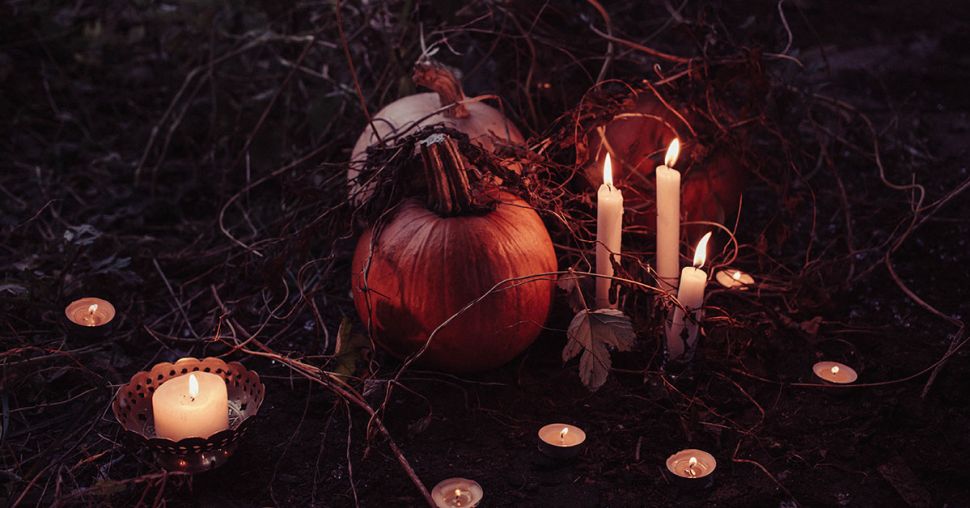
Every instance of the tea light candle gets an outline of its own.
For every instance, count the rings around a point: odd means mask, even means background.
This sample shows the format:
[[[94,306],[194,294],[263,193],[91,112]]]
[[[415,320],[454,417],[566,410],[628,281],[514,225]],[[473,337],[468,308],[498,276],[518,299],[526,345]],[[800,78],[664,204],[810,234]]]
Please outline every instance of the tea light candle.
[[[195,372],[170,379],[158,386],[152,397],[152,405],[156,436],[176,441],[192,437],[206,438],[229,427],[228,416],[228,394],[225,380],[219,375],[203,372]]]
[[[92,328],[106,325],[114,319],[116,312],[112,304],[106,300],[94,297],[86,297],[72,301],[65,309],[65,315],[70,322],[80,326]]]
[[[432,498],[437,508],[451,508],[456,507],[469,508],[477,506],[483,497],[483,489],[478,483],[472,480],[463,478],[450,478],[440,482],[431,490]]]
[[[718,271],[715,276],[718,283],[724,287],[730,289],[746,290],[748,286],[754,283],[753,276],[735,269],[724,270]]]
[[[550,457],[557,459],[564,459],[574,457],[579,454],[586,439],[586,433],[580,428],[573,425],[561,423],[553,423],[542,427],[538,432],[539,442],[539,448],[541,452]]]
[[[665,155],[664,164],[656,167],[656,204],[657,214],[656,269],[659,287],[668,290],[676,290],[678,286],[678,272],[680,268],[679,252],[680,234],[680,221],[681,173],[672,167],[675,163],[679,154],[679,140],[675,138],[671,143]]]
[[[596,256],[596,273],[605,276],[596,278],[595,304],[597,308],[616,308],[616,303],[611,304],[609,298],[609,291],[614,273],[612,260],[620,255],[621,248],[623,201],[622,192],[613,185],[611,162],[609,154],[607,154],[604,163],[603,183],[598,190],[597,201],[597,233]]]
[[[668,457],[666,461],[666,466],[668,470],[677,477],[692,480],[708,477],[713,473],[717,465],[715,458],[709,453],[705,451],[697,449],[684,449]]]
[[[668,359],[673,360],[679,358],[688,350],[693,350],[697,340],[698,329],[707,281],[707,273],[701,269],[706,259],[706,248],[712,233],[708,232],[699,242],[695,251],[692,267],[686,267],[682,270],[677,297],[679,304],[674,309],[666,331]],[[692,318],[688,320],[684,308],[691,314]]]
[[[813,369],[814,374],[821,379],[827,382],[837,384],[850,384],[856,381],[858,378],[857,372],[852,368],[842,363],[830,361],[822,361],[814,364]]]

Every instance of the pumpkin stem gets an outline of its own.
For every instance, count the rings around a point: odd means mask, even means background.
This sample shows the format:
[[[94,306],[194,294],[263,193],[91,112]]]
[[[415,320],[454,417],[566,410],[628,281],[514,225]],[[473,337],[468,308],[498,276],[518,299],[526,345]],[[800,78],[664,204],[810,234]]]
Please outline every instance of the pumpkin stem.
[[[465,118],[469,116],[467,108],[461,103],[465,98],[460,83],[451,71],[443,65],[431,59],[423,58],[416,62],[412,77],[413,81],[418,85],[428,88],[437,93],[441,106],[455,105],[443,113],[446,117],[455,118]]]
[[[428,187],[428,204],[429,208],[442,216],[449,216],[460,215],[474,210],[474,204],[463,158],[454,139],[444,134],[435,133],[419,143]]]

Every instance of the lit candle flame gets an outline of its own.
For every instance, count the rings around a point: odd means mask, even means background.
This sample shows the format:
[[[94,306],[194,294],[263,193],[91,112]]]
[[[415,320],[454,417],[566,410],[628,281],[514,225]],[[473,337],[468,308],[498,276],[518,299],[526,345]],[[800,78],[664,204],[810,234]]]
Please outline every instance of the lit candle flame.
[[[199,384],[195,374],[190,374],[189,379],[189,383],[188,390],[190,398],[193,400],[198,396],[199,392]]]
[[[667,151],[665,155],[664,164],[667,168],[672,168],[676,162],[678,158],[679,152],[679,141],[676,137],[670,144]]]
[[[563,427],[560,433],[560,438],[561,442],[564,442],[565,438],[569,431],[568,427]]]
[[[837,374],[840,370],[841,369],[837,366],[833,366],[832,368],[831,366],[831,373],[833,374]]]
[[[454,494],[455,498],[454,498],[456,507],[457,506],[461,506],[462,504],[462,492],[460,488],[456,488],[454,492]]]
[[[88,312],[90,316],[94,316],[98,309],[98,304],[94,303],[96,304],[91,304],[88,308]]]
[[[693,468],[697,465],[698,461],[695,456],[691,456],[688,461],[688,465],[685,471],[692,478],[696,476],[696,472]]]
[[[736,281],[740,281],[741,276],[741,272],[739,271],[735,271],[732,277]]]
[[[707,245],[710,238],[713,232],[709,232],[705,234],[699,242],[695,251],[693,261],[693,266],[699,269],[703,266],[706,260],[706,255]]]
[[[613,180],[611,159],[609,153],[607,153],[605,159],[603,169],[603,178],[604,184],[609,187],[613,187]]]

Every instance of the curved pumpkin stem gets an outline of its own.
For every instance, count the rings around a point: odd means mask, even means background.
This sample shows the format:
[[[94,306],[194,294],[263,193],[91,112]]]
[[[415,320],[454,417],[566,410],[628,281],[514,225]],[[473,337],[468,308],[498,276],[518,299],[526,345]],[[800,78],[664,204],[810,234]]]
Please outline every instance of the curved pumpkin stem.
[[[454,139],[444,134],[438,133],[430,136],[419,143],[428,187],[428,205],[430,209],[443,216],[449,216],[460,215],[475,210],[464,160]]]
[[[455,105],[444,112],[444,115],[453,118],[465,118],[469,116],[467,108],[461,103],[465,98],[460,83],[451,71],[441,64],[431,59],[422,59],[415,63],[412,79],[418,85],[428,88],[437,93],[442,106]]]

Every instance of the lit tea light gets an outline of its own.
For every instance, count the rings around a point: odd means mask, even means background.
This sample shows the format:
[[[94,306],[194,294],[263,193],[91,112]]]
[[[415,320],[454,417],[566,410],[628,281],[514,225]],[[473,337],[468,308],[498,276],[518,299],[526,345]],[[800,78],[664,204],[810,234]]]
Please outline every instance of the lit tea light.
[[[837,384],[850,384],[854,382],[858,379],[858,374],[854,369],[842,363],[829,361],[823,361],[814,364],[813,369],[814,374],[821,379],[827,382]]]
[[[451,508],[455,507],[468,508],[476,507],[482,499],[484,494],[481,486],[473,480],[462,478],[451,478],[439,482],[432,490],[431,495],[436,507],[439,508]]]
[[[229,427],[228,395],[226,383],[223,377],[215,374],[203,372],[194,372],[189,374],[172,378],[159,385],[152,397],[155,432],[156,436],[176,441],[192,437],[206,438]]]
[[[752,285],[754,282],[753,276],[735,269],[729,269],[725,270],[717,271],[715,278],[719,284],[726,288],[733,289],[746,290],[748,286]]]
[[[550,457],[558,459],[563,459],[575,457],[581,451],[586,438],[586,433],[580,428],[573,425],[561,423],[554,423],[542,427],[538,432],[539,442],[539,448],[541,452]]]
[[[686,449],[678,452],[667,458],[666,462],[666,466],[669,471],[677,477],[689,480],[695,480],[708,477],[713,473],[717,466],[716,459],[709,453],[705,451],[696,449]]]
[[[65,315],[70,322],[76,325],[90,328],[102,326],[109,323],[114,319],[116,312],[114,306],[106,300],[100,298],[90,297],[85,297],[71,302],[65,309]]]

